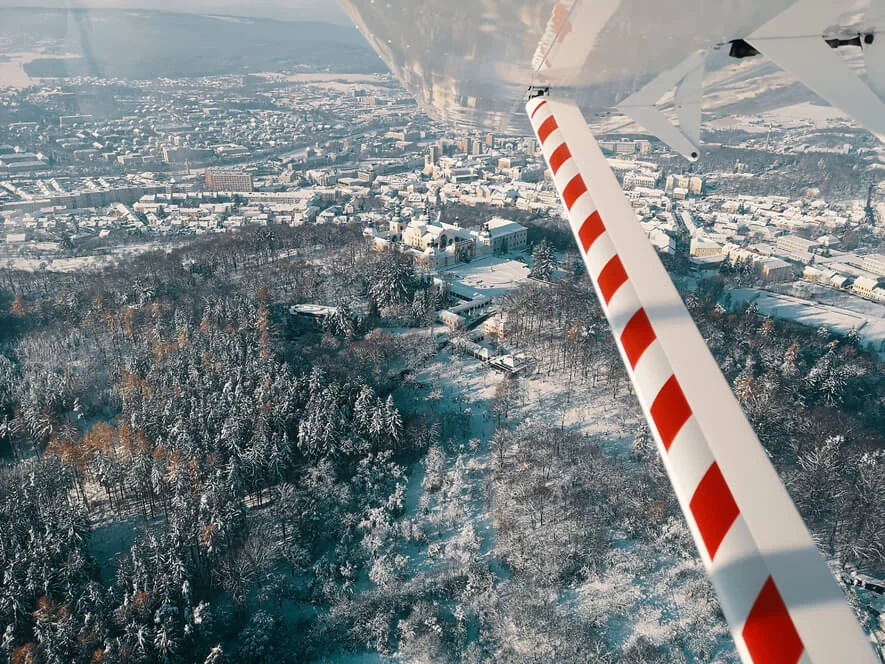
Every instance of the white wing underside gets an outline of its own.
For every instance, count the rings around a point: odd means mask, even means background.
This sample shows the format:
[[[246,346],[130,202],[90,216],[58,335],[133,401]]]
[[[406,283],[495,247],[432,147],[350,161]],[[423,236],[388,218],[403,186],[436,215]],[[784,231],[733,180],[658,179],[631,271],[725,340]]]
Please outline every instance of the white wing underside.
[[[685,0],[464,0],[339,0],[373,47],[428,113],[439,119],[458,124],[524,134],[527,129],[520,108],[527,86],[554,86],[560,95],[576,100],[590,118],[609,112],[635,93],[646,93],[699,52],[708,55],[718,50],[709,67],[722,66],[732,40],[743,39],[755,46],[762,54],[876,134],[882,135],[882,96],[885,91],[885,2],[881,0],[736,0],[699,4]],[[694,101],[703,94],[703,73],[695,71],[675,82],[678,122],[661,122],[656,98],[640,106],[631,103],[649,130],[689,158],[699,142],[699,109]],[[863,42],[863,73],[846,66],[840,53],[825,45],[823,37],[848,37],[873,34],[872,43]]]

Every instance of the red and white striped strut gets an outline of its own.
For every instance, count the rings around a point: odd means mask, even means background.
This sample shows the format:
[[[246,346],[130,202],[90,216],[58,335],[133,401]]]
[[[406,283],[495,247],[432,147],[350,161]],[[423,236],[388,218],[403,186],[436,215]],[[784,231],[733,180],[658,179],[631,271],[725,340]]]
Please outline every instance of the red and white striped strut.
[[[874,664],[877,659],[796,509],[645,234],[576,104],[542,97],[528,101],[527,111],[570,219],[572,230],[655,439],[680,505],[717,593],[741,658],[747,664]]]

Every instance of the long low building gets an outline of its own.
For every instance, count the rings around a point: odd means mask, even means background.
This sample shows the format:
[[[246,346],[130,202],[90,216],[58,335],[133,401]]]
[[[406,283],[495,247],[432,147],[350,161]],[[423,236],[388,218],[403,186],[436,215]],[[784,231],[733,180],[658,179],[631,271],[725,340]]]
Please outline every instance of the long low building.
[[[832,333],[845,337],[851,330],[856,330],[860,336],[862,344],[871,351],[885,358],[885,319],[842,308],[753,288],[732,289],[723,294],[723,302],[726,294],[730,297],[730,306],[733,311],[752,303],[756,303],[758,315],[768,315],[775,319],[788,320],[813,328],[823,327]]]
[[[793,253],[804,253],[813,254],[821,247],[820,243],[816,241],[803,238],[793,235],[787,235],[778,238],[776,243],[778,248]]]
[[[240,171],[228,169],[206,169],[204,176],[206,186],[210,191],[237,192],[251,193],[253,190],[253,180],[250,174]]]
[[[868,299],[881,302],[885,301],[885,277],[876,279],[865,277],[858,277],[854,283],[852,289],[856,294]]]
[[[885,254],[877,254],[866,255],[863,259],[863,268],[874,274],[885,277]]]
[[[165,192],[167,188],[165,185],[144,185],[146,186],[124,187],[105,190],[68,193],[36,199],[9,202],[0,206],[0,211],[25,213],[38,211],[45,208],[60,207],[68,209],[77,209],[103,207],[117,203],[132,204],[140,200],[143,196]]]

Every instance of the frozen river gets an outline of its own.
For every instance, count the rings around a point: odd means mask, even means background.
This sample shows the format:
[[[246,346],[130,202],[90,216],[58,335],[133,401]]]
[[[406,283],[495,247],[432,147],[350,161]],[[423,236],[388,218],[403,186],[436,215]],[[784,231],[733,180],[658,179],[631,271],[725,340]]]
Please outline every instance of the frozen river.
[[[0,53],[0,89],[7,88],[23,88],[40,83],[41,79],[31,77],[24,71],[24,65],[42,58],[65,59],[78,58],[74,55],[57,55],[38,52],[30,52],[26,53]]]
[[[24,88],[31,85],[35,82],[24,70],[23,65],[28,63],[41,56],[35,53],[29,54],[11,54],[0,57],[0,88]]]

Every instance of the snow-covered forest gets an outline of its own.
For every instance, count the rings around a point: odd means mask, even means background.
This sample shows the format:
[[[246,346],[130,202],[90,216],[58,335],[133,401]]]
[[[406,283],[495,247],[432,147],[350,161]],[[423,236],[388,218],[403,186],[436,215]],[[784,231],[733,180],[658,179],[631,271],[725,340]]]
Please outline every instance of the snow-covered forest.
[[[534,373],[509,378],[438,343],[434,314],[449,295],[402,255],[372,253],[356,228],[318,227],[256,229],[133,258],[100,273],[0,272],[0,657],[14,664],[244,662],[737,662],[727,631],[588,281],[577,269],[552,284],[532,281],[507,296],[501,306],[514,326],[508,344],[534,357]],[[881,364],[849,340],[761,318],[752,310],[724,317],[714,307],[722,285],[713,279],[688,296],[689,306],[835,572],[853,569],[885,576],[885,381]],[[288,307],[317,302],[335,309],[320,328],[296,322]],[[546,281],[558,266],[545,245],[537,278]],[[871,598],[848,591],[862,621]]]

